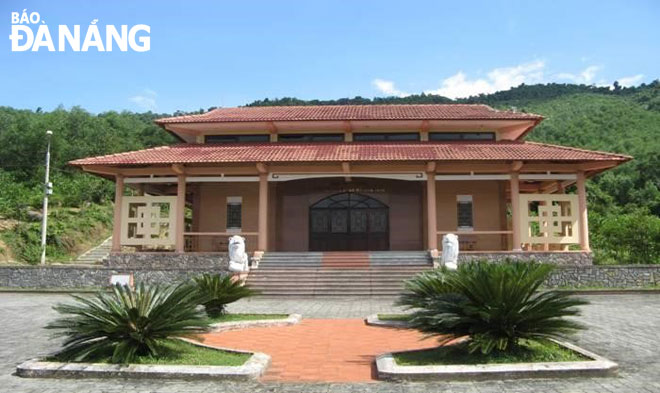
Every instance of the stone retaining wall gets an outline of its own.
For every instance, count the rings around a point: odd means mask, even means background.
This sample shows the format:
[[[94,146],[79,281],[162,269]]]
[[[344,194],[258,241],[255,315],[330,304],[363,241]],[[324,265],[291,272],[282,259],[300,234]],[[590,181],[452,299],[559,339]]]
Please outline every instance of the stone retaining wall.
[[[133,274],[135,283],[173,283],[182,281],[206,272],[229,274],[226,269],[210,268],[149,268],[139,267],[113,268],[105,266],[91,265],[55,265],[45,266],[5,265],[0,267],[0,288],[29,288],[52,289],[56,288],[71,289],[80,289],[96,287],[108,287],[112,274]],[[573,287],[640,288],[660,285],[660,265],[622,265],[620,266],[558,266],[552,274],[547,283],[548,287]]]
[[[475,260],[486,260],[492,262],[496,262],[501,261],[506,258],[518,261],[541,261],[545,263],[551,263],[563,266],[585,266],[593,264],[593,257],[591,253],[578,251],[567,251],[563,252],[551,251],[546,252],[542,251],[524,251],[520,252],[512,251],[499,251],[495,253],[483,252],[473,252],[465,251],[459,253],[458,258],[459,263]]]
[[[618,265],[614,266],[563,266],[554,270],[546,284],[550,287],[595,287],[618,288],[640,288],[660,285],[660,265]]]
[[[43,267],[39,266],[9,265],[0,267],[0,287],[9,288],[32,288],[49,289],[60,288],[73,289],[77,288],[106,287],[110,285],[110,277],[114,274],[133,274],[135,283],[174,283],[183,281],[200,274],[208,272],[212,273],[227,272],[226,269],[192,268],[181,269],[171,268],[152,269],[148,268],[113,268],[95,265],[53,265]]]
[[[106,257],[103,262],[103,266],[112,268],[169,269],[213,269],[228,270],[228,258],[227,253],[194,253],[142,252],[140,253],[113,253]]]

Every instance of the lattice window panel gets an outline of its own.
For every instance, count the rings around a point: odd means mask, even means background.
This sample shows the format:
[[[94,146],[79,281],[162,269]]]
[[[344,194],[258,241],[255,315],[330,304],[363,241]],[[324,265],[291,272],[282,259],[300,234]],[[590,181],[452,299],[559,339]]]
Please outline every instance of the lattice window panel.
[[[176,222],[176,196],[134,196],[132,197],[123,197],[122,201],[121,236],[121,244],[132,246],[175,246]]]
[[[521,242],[531,244],[579,244],[578,215],[578,196],[565,194],[519,194]],[[532,208],[537,205],[537,212]]]

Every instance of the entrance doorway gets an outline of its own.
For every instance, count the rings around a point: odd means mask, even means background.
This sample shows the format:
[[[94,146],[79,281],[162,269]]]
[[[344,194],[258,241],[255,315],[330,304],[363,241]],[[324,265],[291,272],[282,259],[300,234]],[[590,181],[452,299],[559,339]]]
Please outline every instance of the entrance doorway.
[[[345,192],[326,197],[310,206],[309,216],[310,220],[309,247],[310,251],[376,251],[389,250],[389,207],[377,199],[357,193]]]

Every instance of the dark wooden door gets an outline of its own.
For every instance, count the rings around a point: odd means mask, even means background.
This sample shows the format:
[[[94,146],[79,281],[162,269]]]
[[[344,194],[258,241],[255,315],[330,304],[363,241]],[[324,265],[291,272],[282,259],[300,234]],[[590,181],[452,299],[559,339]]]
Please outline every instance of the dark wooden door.
[[[389,210],[387,206],[378,200],[364,195],[353,193],[342,193],[330,196],[319,201],[310,207],[310,251],[372,251],[389,249]]]

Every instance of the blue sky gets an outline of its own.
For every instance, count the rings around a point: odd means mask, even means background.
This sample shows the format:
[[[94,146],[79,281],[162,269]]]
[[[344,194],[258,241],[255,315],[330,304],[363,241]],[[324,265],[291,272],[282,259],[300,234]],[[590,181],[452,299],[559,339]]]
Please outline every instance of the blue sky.
[[[3,0],[0,4],[4,35],[0,53],[0,104],[21,108],[50,110],[61,104],[68,108],[77,104],[93,112],[119,110],[169,112],[221,106],[238,106],[257,99],[289,96],[326,99],[357,96],[368,97],[430,92],[456,97],[505,89],[523,83],[567,82],[608,85],[617,80],[627,86],[660,78],[660,1],[456,1],[239,1],[25,1]],[[11,51],[11,12],[37,11],[56,38],[58,25],[81,25],[83,36],[93,18],[101,25],[145,24],[151,27],[149,52],[99,52],[94,49],[86,52]]]

